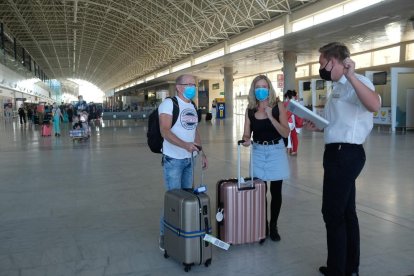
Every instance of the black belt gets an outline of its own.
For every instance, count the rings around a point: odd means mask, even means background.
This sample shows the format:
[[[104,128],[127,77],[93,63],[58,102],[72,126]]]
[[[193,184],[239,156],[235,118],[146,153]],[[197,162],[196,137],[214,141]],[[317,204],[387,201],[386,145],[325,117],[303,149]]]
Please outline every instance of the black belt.
[[[362,144],[358,144],[344,143],[331,143],[329,144],[325,144],[325,149],[331,149],[340,150],[344,148],[359,148],[363,147]]]
[[[273,139],[275,140],[265,141],[252,141],[255,143],[263,145],[274,145],[279,143],[279,140]]]

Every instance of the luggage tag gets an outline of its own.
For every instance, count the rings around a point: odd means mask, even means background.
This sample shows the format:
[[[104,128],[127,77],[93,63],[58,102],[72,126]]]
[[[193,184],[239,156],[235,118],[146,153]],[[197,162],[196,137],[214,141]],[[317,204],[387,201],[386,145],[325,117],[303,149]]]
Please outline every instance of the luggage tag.
[[[205,185],[201,185],[203,186],[200,186],[194,189],[194,193],[196,194],[205,193],[207,191],[207,187]]]
[[[205,234],[204,239],[206,241],[222,249],[227,250],[229,249],[230,246],[231,245],[214,237],[208,234]]]
[[[217,222],[221,222],[224,218],[223,211],[224,210],[219,208],[217,213],[216,214],[216,220]]]

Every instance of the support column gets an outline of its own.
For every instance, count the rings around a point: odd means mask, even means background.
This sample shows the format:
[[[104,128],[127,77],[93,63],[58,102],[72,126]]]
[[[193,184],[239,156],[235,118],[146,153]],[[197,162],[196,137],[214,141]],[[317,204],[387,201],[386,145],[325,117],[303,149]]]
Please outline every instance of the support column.
[[[295,78],[296,66],[297,56],[295,52],[284,51],[283,54],[283,64],[284,84],[284,90],[283,88],[284,94],[287,90],[291,89],[289,90],[295,89]]]
[[[169,97],[177,96],[176,95],[176,87],[175,83],[170,83],[168,86],[168,91]]]
[[[286,14],[284,17],[284,35],[286,35],[292,32],[292,29],[291,18],[290,14]]]
[[[226,118],[233,118],[233,68],[231,67],[224,67],[224,85],[225,105],[225,114]]]
[[[5,47],[4,30],[3,23],[0,23],[0,50],[1,48],[4,52],[5,54]]]

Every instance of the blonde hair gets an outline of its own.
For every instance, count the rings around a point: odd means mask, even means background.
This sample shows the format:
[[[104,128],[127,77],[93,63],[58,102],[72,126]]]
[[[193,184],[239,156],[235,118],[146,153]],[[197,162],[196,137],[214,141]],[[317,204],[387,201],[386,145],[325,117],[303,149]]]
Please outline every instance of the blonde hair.
[[[276,97],[276,93],[271,82],[267,76],[263,75],[259,75],[253,79],[249,92],[248,99],[248,109],[257,109],[259,104],[258,105],[259,101],[256,99],[255,92],[255,87],[256,83],[260,80],[264,80],[267,82],[269,89],[269,105],[272,107],[276,105],[279,101],[280,100]]]

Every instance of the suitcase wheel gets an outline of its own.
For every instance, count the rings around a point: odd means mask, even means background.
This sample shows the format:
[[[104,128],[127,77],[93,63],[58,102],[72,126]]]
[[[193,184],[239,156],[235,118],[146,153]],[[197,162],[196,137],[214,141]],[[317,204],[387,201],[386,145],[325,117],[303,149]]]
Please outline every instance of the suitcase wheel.
[[[165,250],[164,254],[164,258],[167,258],[165,259],[169,258],[169,256]]]
[[[208,267],[211,263],[211,261],[213,260],[209,259],[205,262],[205,267]]]
[[[185,265],[184,270],[185,272],[189,272],[191,269],[191,265]]]
[[[265,242],[266,239],[261,239],[259,242],[260,246],[261,245]]]

